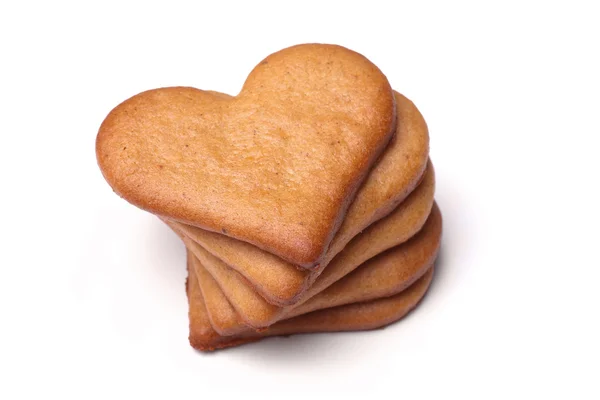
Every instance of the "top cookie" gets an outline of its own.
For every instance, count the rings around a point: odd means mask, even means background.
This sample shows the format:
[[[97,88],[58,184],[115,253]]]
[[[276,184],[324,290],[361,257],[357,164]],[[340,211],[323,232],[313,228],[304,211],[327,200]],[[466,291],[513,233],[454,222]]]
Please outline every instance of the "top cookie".
[[[388,81],[379,69],[362,55],[339,46],[308,44],[288,48],[271,55],[257,65],[248,77],[239,95],[231,98],[193,88],[175,87],[147,91],[130,98],[113,109],[101,125],[96,142],[97,160],[104,176],[115,192],[136,206],[159,215],[230,236],[253,244],[293,263],[307,267],[318,264],[338,228],[359,185],[393,133],[395,120],[394,96]]]

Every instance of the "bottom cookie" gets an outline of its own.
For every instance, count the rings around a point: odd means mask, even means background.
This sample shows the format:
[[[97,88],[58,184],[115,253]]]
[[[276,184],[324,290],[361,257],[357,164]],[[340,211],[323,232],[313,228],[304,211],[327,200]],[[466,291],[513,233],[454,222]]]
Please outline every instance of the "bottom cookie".
[[[397,321],[410,312],[424,296],[431,282],[433,275],[433,268],[429,269],[426,273],[408,288],[396,295],[366,302],[350,304],[312,312],[278,322],[260,332],[250,331],[234,336],[221,336],[212,328],[194,269],[191,265],[191,257],[188,257],[188,278],[186,285],[189,307],[190,334],[189,338],[191,346],[202,351],[208,351],[235,346],[259,340],[265,337],[307,333],[368,330],[379,328]]]

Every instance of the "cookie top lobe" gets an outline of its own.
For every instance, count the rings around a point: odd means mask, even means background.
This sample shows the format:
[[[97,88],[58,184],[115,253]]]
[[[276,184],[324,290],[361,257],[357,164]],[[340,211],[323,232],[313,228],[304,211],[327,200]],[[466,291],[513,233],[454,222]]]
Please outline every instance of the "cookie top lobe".
[[[308,44],[291,47],[270,55],[256,66],[247,79],[240,93],[234,97],[188,87],[171,87],[146,91],[126,100],[111,111],[100,127],[96,142],[97,160],[104,177],[116,193],[134,205],[163,217],[227,235],[251,243],[288,261],[305,267],[318,264],[338,228],[357,189],[395,130],[395,109],[393,92],[386,78],[379,69],[362,55],[342,47],[333,45]]]

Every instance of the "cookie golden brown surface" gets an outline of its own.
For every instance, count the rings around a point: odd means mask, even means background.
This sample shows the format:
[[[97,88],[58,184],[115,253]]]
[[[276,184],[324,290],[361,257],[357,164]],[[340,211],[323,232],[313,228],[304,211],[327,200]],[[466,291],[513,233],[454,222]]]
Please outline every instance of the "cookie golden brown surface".
[[[100,127],[96,144],[97,159],[104,176],[115,192],[135,205],[158,215],[245,241],[295,264],[310,267],[320,262],[342,221],[356,191],[395,130],[396,117],[393,93],[386,78],[379,69],[363,56],[340,46],[310,44],[292,47],[273,54],[262,61],[249,75],[239,95],[231,98],[193,88],[175,87],[147,91],[130,98],[112,110]]]
[[[249,74],[238,96],[186,87],[168,87],[146,91],[132,97],[115,107],[102,122],[96,140],[96,156],[103,176],[117,194],[138,207],[156,215],[176,232],[186,245],[188,276],[186,287],[189,302],[190,344],[197,349],[210,350],[250,342],[269,336],[300,333],[374,329],[392,323],[414,308],[429,287],[442,236],[442,217],[435,201],[435,173],[429,157],[429,135],[426,123],[416,106],[404,96],[392,90],[384,74],[364,56],[337,45],[305,44],[284,49],[265,58]]]
[[[427,127],[423,118],[415,105],[403,95],[395,92],[397,115],[397,129],[393,138],[359,190],[348,210],[347,214],[322,261],[319,269],[305,270],[255,246],[223,235],[188,225],[170,221],[178,229],[213,255],[238,272],[270,303],[282,306],[293,304],[319,272],[326,265],[347,245],[350,240],[374,222],[388,214],[412,192],[423,176],[429,153],[429,139]]]

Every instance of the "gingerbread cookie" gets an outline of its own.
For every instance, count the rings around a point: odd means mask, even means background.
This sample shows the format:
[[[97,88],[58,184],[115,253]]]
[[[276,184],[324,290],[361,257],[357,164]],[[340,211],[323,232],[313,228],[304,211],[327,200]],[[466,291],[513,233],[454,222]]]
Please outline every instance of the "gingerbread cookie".
[[[270,55],[256,66],[247,79],[239,95],[231,98],[192,88],[174,87],[147,91],[130,98],[113,109],[101,125],[96,142],[97,160],[104,176],[115,192],[136,206],[161,216],[223,234],[252,244],[295,264],[309,267],[320,263],[356,192],[395,130],[396,122],[394,96],[388,81],[378,68],[363,56],[340,46],[309,44],[291,47]]]

